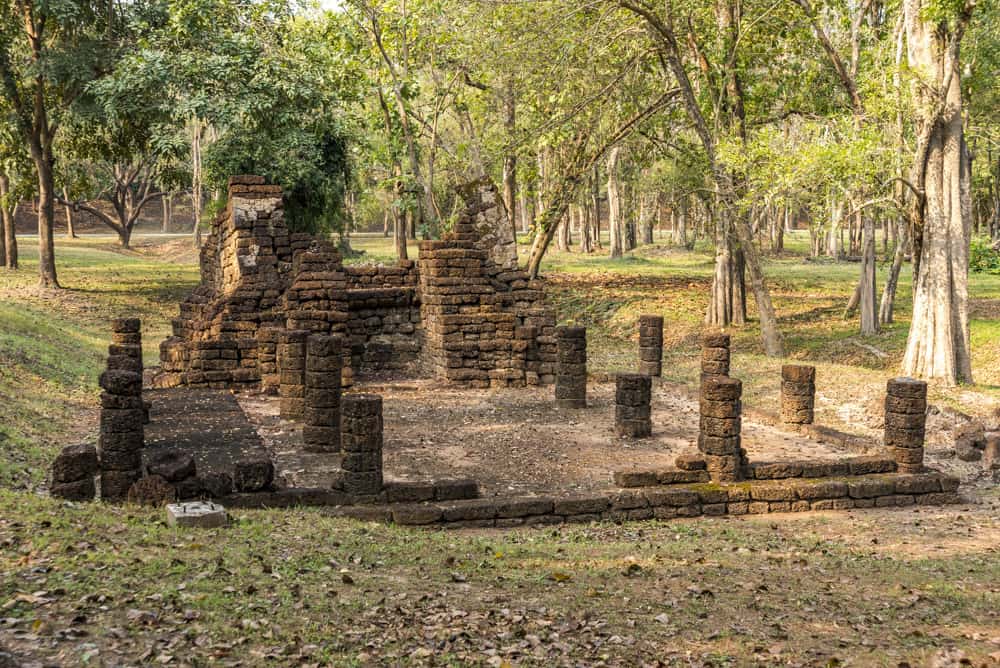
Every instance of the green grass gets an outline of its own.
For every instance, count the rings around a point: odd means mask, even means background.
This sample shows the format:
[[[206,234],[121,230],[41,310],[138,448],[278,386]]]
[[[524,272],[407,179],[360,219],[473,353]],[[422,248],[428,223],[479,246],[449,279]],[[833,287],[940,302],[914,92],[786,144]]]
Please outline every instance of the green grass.
[[[904,659],[923,666],[937,648],[958,645],[975,658],[994,652],[1000,594],[994,585],[1000,575],[1000,559],[988,549],[924,549],[954,532],[950,520],[935,513],[891,512],[787,517],[779,523],[767,518],[600,525],[489,533],[414,530],[334,519],[317,510],[238,512],[231,528],[196,532],[167,528],[159,511],[58,504],[43,498],[0,492],[0,518],[0,535],[0,599],[8,628],[31,634],[41,655],[78,646],[72,632],[82,632],[104,660],[116,653],[162,661],[168,656],[197,665],[214,660],[242,660],[254,665],[426,664],[430,656],[447,665],[486,664],[492,648],[511,665],[591,664],[602,660],[629,666],[656,656],[671,665],[778,663],[895,665]],[[902,544],[887,549],[871,538],[875,526],[885,545],[887,516]],[[998,530],[996,514],[972,516],[979,530]]]

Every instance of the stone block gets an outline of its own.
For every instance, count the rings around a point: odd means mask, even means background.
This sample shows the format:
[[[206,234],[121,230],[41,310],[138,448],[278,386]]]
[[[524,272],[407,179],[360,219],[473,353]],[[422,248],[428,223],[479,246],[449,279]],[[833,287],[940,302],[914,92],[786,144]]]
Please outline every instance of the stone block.
[[[98,457],[96,449],[92,445],[86,444],[66,446],[53,461],[51,468],[51,482],[56,483],[69,483],[91,478],[91,483],[98,470]]]
[[[254,492],[268,490],[272,485],[274,474],[274,467],[272,462],[265,458],[256,458],[254,459],[245,459],[235,462],[233,476],[233,484],[236,492]]]
[[[226,526],[228,522],[228,516],[225,508],[220,505],[210,502],[198,502],[168,504],[166,508],[168,526],[191,528],[216,528]]]

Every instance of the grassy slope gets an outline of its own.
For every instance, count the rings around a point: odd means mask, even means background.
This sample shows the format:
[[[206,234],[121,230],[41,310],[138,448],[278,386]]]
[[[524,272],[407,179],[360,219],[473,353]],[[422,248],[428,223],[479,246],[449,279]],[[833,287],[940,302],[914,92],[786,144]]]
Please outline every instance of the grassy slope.
[[[956,644],[980,660],[1000,650],[1000,559],[994,542],[1000,530],[997,493],[972,510],[915,510],[660,523],[488,533],[429,532],[354,523],[325,516],[320,511],[242,512],[232,528],[198,534],[167,529],[159,512],[88,505],[68,507],[24,492],[0,490],[0,642],[71,665],[96,652],[104,659],[209,661],[237,658],[254,665],[317,663],[424,662],[432,654],[450,663],[487,662],[495,651],[513,665],[608,662],[629,665],[659,657],[667,663],[778,663],[894,665],[904,658],[919,666],[938,648]],[[0,488],[37,484],[58,444],[93,429],[94,380],[100,368],[111,316],[138,314],[145,318],[147,357],[150,361],[181,296],[198,278],[192,265],[121,255],[94,242],[59,245],[61,279],[73,292],[54,298],[35,293],[32,262],[15,278],[0,274],[0,429],[7,435],[0,456]],[[677,379],[694,378],[694,339],[703,309],[711,258],[652,249],[619,262],[554,254],[547,270],[560,272],[554,294],[563,316],[592,326],[592,366],[599,372],[630,366],[634,315],[652,309],[668,314],[668,338],[675,346],[666,365]],[[812,266],[791,258],[769,265],[792,355],[823,361],[823,375],[882,382],[905,341],[905,324],[866,342],[891,354],[887,362],[859,359],[850,323],[839,321],[840,304],[851,287],[855,266]],[[774,363],[758,357],[752,328],[737,333],[737,368],[760,401],[773,396]],[[977,361],[998,345],[986,327],[976,322]],[[973,295],[997,299],[998,282],[975,278]],[[379,255],[383,241],[358,240]]]

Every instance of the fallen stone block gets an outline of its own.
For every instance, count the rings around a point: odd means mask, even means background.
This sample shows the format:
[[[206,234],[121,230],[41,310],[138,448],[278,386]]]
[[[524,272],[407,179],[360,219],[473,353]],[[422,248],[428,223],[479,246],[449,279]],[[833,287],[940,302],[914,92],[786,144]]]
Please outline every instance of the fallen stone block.
[[[228,516],[224,507],[214,503],[197,501],[166,505],[168,526],[183,527],[210,528],[222,527],[228,525]]]

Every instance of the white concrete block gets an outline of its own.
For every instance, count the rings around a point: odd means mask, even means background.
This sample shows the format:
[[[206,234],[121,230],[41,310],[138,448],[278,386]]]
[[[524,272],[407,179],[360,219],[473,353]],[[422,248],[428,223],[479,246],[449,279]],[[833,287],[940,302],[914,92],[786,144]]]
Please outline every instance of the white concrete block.
[[[196,501],[166,505],[168,526],[211,528],[224,526],[228,525],[228,517],[225,508],[220,505],[210,502]]]

